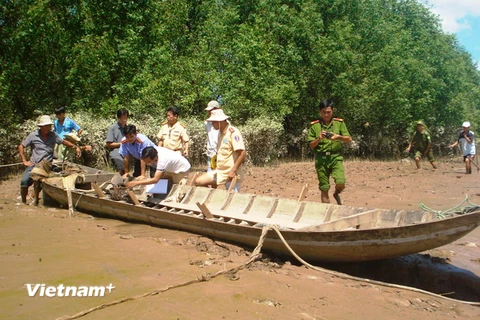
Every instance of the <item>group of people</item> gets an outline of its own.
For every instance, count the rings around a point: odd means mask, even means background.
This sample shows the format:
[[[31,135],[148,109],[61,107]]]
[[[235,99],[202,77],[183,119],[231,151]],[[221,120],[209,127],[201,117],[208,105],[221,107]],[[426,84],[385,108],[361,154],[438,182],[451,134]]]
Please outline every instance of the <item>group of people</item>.
[[[320,119],[312,121],[309,128],[307,140],[310,148],[315,152],[315,167],[319,183],[319,188],[321,192],[321,199],[323,203],[330,203],[329,195],[330,185],[330,177],[332,177],[335,183],[333,196],[339,206],[343,203],[340,194],[345,189],[345,172],[343,164],[342,147],[342,143],[348,143],[352,141],[343,119],[333,117],[334,103],[330,100],[323,100],[319,106]],[[431,138],[422,121],[418,121],[416,130],[412,137],[405,152],[413,152],[417,169],[420,169],[420,162],[423,157],[427,158],[435,170],[437,168],[431,147],[432,143]],[[475,140],[474,132],[470,130],[470,123],[465,121],[462,125],[463,129],[459,133],[456,142],[449,145],[450,149],[460,145],[466,167],[466,173],[471,174],[471,165],[476,155]]]
[[[166,121],[162,124],[157,136],[157,144],[153,143],[147,136],[137,132],[136,126],[128,123],[129,111],[124,108],[117,110],[117,122],[108,128],[105,146],[108,151],[109,158],[114,168],[126,181],[129,174],[130,161],[133,157],[134,179],[126,183],[127,188],[139,185],[155,184],[161,179],[167,179],[176,184],[185,182],[191,166],[188,160],[189,154],[189,138],[186,126],[178,120],[180,112],[177,107],[169,107],[166,112]],[[220,185],[224,185],[227,189],[239,192],[243,178],[243,164],[246,154],[245,147],[241,133],[227,120],[231,117],[226,115],[217,101],[213,100],[209,102],[205,110],[209,113],[205,123],[205,128],[207,132],[207,171],[194,179],[193,183],[198,186],[209,186],[215,188]],[[32,180],[31,173],[35,166],[43,161],[51,164],[54,158],[63,159],[70,149],[75,149],[77,157],[81,155],[82,150],[92,150],[76,145],[83,130],[71,119],[65,117],[65,108],[60,108],[55,110],[57,118],[54,123],[48,115],[41,116],[37,123],[39,130],[33,132],[18,146],[18,150],[26,169],[21,180],[21,194],[22,202],[26,204],[29,186],[34,185],[34,194],[35,204],[39,203],[40,182]],[[24,150],[29,146],[32,150],[32,156],[28,161]]]
[[[189,173],[191,166],[188,160],[189,154],[189,138],[186,126],[178,120],[180,114],[177,107],[169,107],[166,112],[166,119],[157,135],[157,144],[153,143],[148,137],[138,132],[135,125],[128,124],[129,112],[124,108],[117,110],[117,122],[108,128],[105,147],[109,150],[109,157],[114,169],[126,179],[129,174],[130,158],[134,159],[134,170],[133,175],[136,179],[126,182],[127,187],[157,183],[161,179],[170,179],[174,184],[184,183]],[[208,118],[204,121],[207,137],[207,169],[205,173],[194,178],[193,184],[197,186],[207,186],[215,188],[221,184],[229,190],[240,192],[242,182],[244,178],[244,162],[246,155],[244,140],[239,130],[230,124],[229,118],[216,100],[209,102],[205,109],[208,113]],[[341,194],[345,187],[346,182],[342,151],[344,143],[350,143],[352,139],[343,119],[334,117],[334,101],[324,99],[319,105],[320,118],[310,123],[307,140],[315,155],[315,166],[323,203],[329,203],[330,176],[335,182],[333,197],[338,205],[342,204]],[[78,157],[83,150],[76,143],[82,130],[74,121],[65,116],[65,108],[59,108],[55,110],[57,118],[54,123],[48,115],[40,116],[38,122],[39,130],[31,133],[18,147],[19,154],[26,168],[21,180],[21,194],[22,202],[26,202],[29,186],[33,183],[30,174],[35,165],[45,160],[51,163],[55,153],[60,160],[68,153],[75,151]],[[412,137],[406,150],[413,153],[418,170],[422,158],[426,157],[434,169],[437,168],[433,154],[431,138],[422,121],[418,121],[416,130]],[[459,145],[462,151],[467,174],[471,174],[471,165],[476,155],[474,132],[470,130],[470,122],[463,122],[463,130],[459,133],[457,141],[448,147],[453,148]],[[31,160],[27,160],[24,150],[27,146],[32,148]],[[36,203],[38,203],[39,184],[35,182],[34,186]]]

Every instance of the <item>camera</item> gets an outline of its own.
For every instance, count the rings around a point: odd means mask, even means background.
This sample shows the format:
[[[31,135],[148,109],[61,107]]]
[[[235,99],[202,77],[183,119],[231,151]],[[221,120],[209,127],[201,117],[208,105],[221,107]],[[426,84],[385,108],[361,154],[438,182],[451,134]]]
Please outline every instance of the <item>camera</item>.
[[[335,134],[331,132],[327,132],[324,134],[327,139],[329,139]]]

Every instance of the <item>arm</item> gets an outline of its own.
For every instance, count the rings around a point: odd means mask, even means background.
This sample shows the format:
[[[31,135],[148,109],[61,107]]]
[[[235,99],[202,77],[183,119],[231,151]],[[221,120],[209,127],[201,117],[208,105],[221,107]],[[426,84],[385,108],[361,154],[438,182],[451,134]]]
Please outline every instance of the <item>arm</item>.
[[[184,157],[188,158],[189,154],[189,142],[187,141],[188,142],[184,142],[184,146],[183,155]]]
[[[141,158],[140,161],[140,176],[137,178],[142,179],[145,177],[146,168],[146,164]]]
[[[246,154],[246,151],[244,150],[236,150],[235,152],[238,156],[232,168],[229,173],[228,177],[230,180],[236,177],[237,174],[236,173],[238,169],[243,162],[245,158]]]
[[[345,136],[339,134],[335,134],[329,139],[333,140],[337,140],[341,142],[348,143],[350,143],[352,140],[351,136],[349,136],[345,135]],[[323,132],[322,133],[323,135]]]
[[[78,131],[78,135],[81,135],[83,133],[83,129],[79,129]]]
[[[309,146],[311,149],[315,149],[317,147],[321,140],[325,138],[324,135],[324,131],[322,131],[319,137],[316,139],[309,142]]]
[[[120,148],[121,143],[119,142],[106,142],[106,147],[110,149]]]
[[[130,188],[138,185],[143,185],[154,184],[158,182],[162,177],[164,173],[163,171],[156,170],[154,177],[149,179],[138,181],[130,181],[126,183],[126,186]]]
[[[25,166],[28,167],[32,166],[34,163],[30,161],[27,160],[25,154],[24,147],[21,143],[18,147],[18,151],[20,155],[22,161]]]
[[[65,139],[64,139],[62,143],[64,145],[67,147],[71,148],[75,148],[76,150],[76,156],[79,157],[81,156],[81,151],[80,147]]]
[[[431,141],[429,141],[429,142],[426,149],[424,153],[425,155],[429,152],[431,145]]]
[[[157,146],[162,147],[163,147],[163,140],[159,140]]]
[[[128,161],[129,156],[128,155],[123,157],[125,158],[123,159],[124,163],[124,168],[125,172],[123,176],[121,177],[126,178],[128,176],[129,172],[129,159]]]
[[[456,142],[450,145],[449,144],[449,148],[453,148],[457,146],[459,144],[458,139]]]

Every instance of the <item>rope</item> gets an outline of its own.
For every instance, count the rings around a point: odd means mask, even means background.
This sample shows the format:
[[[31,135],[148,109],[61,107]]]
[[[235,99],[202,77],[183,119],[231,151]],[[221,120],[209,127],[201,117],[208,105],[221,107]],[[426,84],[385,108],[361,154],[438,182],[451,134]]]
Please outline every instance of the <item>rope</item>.
[[[8,164],[4,165],[0,165],[0,168],[7,167],[17,166],[23,164],[23,162],[19,162],[21,163]]]
[[[444,219],[450,216],[454,216],[456,214],[463,214],[471,212],[480,209],[480,205],[475,204],[470,201],[468,197],[468,195],[466,195],[464,200],[459,204],[449,209],[442,211],[433,209],[427,206],[423,203],[419,204],[420,209],[427,212],[433,213],[435,214],[437,219]],[[461,209],[458,209],[465,203],[469,204],[469,206],[465,206]]]
[[[282,242],[292,255],[301,263],[308,268],[345,279],[373,284],[391,288],[401,289],[424,294],[443,299],[475,306],[480,306],[480,302],[472,302],[454,299],[420,289],[402,285],[392,284],[380,281],[357,277],[315,266],[305,261],[292,249],[283,236],[277,225],[267,225],[262,227],[262,232],[257,245],[253,251],[248,261],[238,266],[225,270],[218,271],[212,275],[208,274],[203,274],[196,279],[173,285],[167,287],[142,294],[123,298],[107,303],[102,304],[80,312],[70,316],[63,316],[55,320],[69,320],[76,319],[93,312],[99,310],[122,303],[160,294],[169,290],[179,288],[198,283],[208,281],[224,274],[234,274],[243,269],[258,259],[261,255],[261,250],[267,234],[269,230],[274,230]]]

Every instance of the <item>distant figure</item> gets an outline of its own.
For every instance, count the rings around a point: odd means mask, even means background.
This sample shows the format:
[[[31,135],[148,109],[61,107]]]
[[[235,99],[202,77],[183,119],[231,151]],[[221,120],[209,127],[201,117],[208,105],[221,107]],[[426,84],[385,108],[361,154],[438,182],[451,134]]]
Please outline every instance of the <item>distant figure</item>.
[[[466,174],[471,174],[471,162],[474,160],[476,153],[475,137],[474,132],[470,130],[470,122],[467,121],[462,124],[463,130],[459,133],[457,141],[448,147],[453,148],[459,144],[462,151],[463,156],[463,160],[466,165]]]
[[[155,173],[152,178],[143,180],[130,181],[126,183],[126,187],[133,187],[139,185],[156,184],[160,179],[165,178],[170,180],[175,184],[186,184],[186,179],[191,168],[190,164],[186,158],[171,150],[163,147],[154,146],[150,146],[143,149],[141,158],[147,165],[155,168]]]
[[[76,131],[76,133],[79,137],[82,134],[83,130],[75,121],[67,117],[66,116],[66,107],[59,107],[55,109],[55,114],[57,119],[54,120],[54,131],[63,139],[65,139],[67,134],[73,133],[74,135]],[[58,161],[62,161],[67,158],[73,158],[72,154],[69,150],[74,150],[70,149],[66,149],[63,144],[57,144],[55,149],[55,153]],[[74,141],[68,140],[72,142]]]
[[[52,131],[52,127],[53,123],[49,115],[44,115],[39,118],[37,124],[40,129],[31,133],[22,142],[18,147],[18,151],[22,161],[26,168],[21,179],[20,186],[20,190],[22,203],[26,203],[29,185],[30,187],[34,183],[34,204],[38,206],[39,198],[39,194],[41,190],[41,186],[40,181],[33,181],[30,174],[36,165],[45,160],[47,162],[51,164],[53,158],[55,146],[57,144],[62,144],[69,148],[76,149],[76,154],[79,158],[81,154],[81,149],[77,146],[65,139],[63,139],[56,133]],[[32,152],[30,160],[27,160],[25,153],[25,148],[30,147]]]
[[[320,119],[310,122],[307,140],[309,146],[315,153],[315,166],[319,183],[319,188],[321,192],[321,199],[323,203],[330,203],[329,195],[330,183],[330,176],[334,177],[335,189],[333,196],[339,206],[343,204],[339,194],[344,190],[346,183],[342,152],[342,143],[350,143],[352,139],[343,120],[339,118],[333,118],[334,104],[332,100],[323,100],[319,106]]]
[[[189,157],[189,137],[187,133],[186,126],[185,124],[178,122],[179,112],[179,108],[172,106],[167,109],[166,115],[167,121],[163,122],[160,130],[157,135],[158,141],[158,146],[164,147],[168,149],[172,150],[182,155],[187,158]]]
[[[127,109],[122,108],[117,111],[117,117],[118,121],[114,124],[108,128],[106,140],[106,146],[109,151],[109,158],[116,171],[121,175],[125,173],[123,156],[120,155],[119,150],[122,140],[125,135],[124,129],[127,123],[129,117],[129,113]]]
[[[212,123],[213,127],[219,131],[216,160],[214,170],[203,174],[196,178],[194,183],[198,186],[210,186],[215,188],[219,185],[225,185],[225,189],[230,189],[230,185],[234,179],[237,182],[231,187],[234,192],[240,192],[241,186],[241,182],[244,177],[243,163],[246,156],[246,152],[243,138],[239,130],[231,125],[227,120],[229,118],[222,109],[216,109],[211,111],[210,117],[206,120]]]
[[[412,137],[412,138],[406,150],[409,153],[413,149],[416,165],[417,169],[420,169],[420,161],[423,157],[427,157],[433,168],[433,169],[437,169],[437,168],[431,147],[431,138],[429,133],[424,128],[424,124],[422,121],[418,121],[416,130]]]
[[[129,157],[132,156],[136,160],[134,164],[134,171],[133,176],[142,179],[145,177],[145,172],[146,166],[145,162],[141,159],[142,151],[147,147],[151,147],[155,146],[153,142],[148,138],[144,135],[137,132],[135,125],[126,125],[124,129],[125,135],[122,139],[121,144],[119,151],[120,154],[123,158],[125,172],[123,176],[125,179],[128,175],[129,161]]]
[[[212,165],[212,157],[216,156],[217,146],[218,140],[219,130],[214,128],[211,121],[206,121],[204,122],[207,135],[206,153],[207,157],[207,172],[213,172]],[[212,99],[204,110],[208,111],[208,116],[210,117],[212,111],[221,108],[218,102]]]

